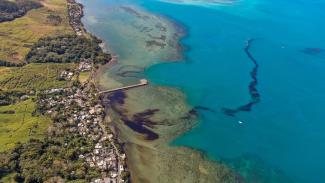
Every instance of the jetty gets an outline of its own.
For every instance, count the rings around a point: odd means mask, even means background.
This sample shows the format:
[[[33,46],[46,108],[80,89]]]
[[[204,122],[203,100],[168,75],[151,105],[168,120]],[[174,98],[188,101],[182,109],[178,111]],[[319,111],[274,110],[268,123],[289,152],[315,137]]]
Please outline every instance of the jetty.
[[[144,86],[149,84],[148,80],[144,79],[140,79],[140,82],[138,84],[130,85],[126,86],[113,89],[102,91],[99,92],[99,94],[109,93],[122,90],[127,90],[133,88]]]

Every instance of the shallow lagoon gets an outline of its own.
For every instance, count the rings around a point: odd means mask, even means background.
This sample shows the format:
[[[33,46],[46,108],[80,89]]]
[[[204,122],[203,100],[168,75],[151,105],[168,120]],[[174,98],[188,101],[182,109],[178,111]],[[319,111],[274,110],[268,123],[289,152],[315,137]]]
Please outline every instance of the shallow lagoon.
[[[200,121],[194,129],[173,141],[171,145],[192,147],[202,150],[208,154],[210,158],[226,162],[252,182],[278,182],[282,178],[282,182],[288,182],[287,177],[294,182],[316,183],[325,181],[323,170],[325,163],[325,136],[324,132],[325,128],[323,111],[325,103],[325,84],[323,79],[325,75],[324,54],[317,51],[325,48],[325,26],[321,17],[325,17],[322,9],[325,5],[325,1],[291,1],[248,0],[237,2],[231,5],[210,7],[202,6],[186,6],[155,1],[137,1],[130,3],[143,7],[149,11],[167,16],[181,23],[187,30],[187,36],[181,41],[187,47],[183,61],[178,63],[165,63],[153,66],[144,72],[153,84],[177,87],[187,95],[187,102],[193,106],[203,106],[211,110],[200,110]],[[249,102],[251,98],[248,87],[252,79],[250,72],[254,66],[244,50],[247,40],[257,38],[251,46],[250,51],[259,64],[257,76],[258,82],[257,88],[261,101],[252,107],[251,111],[238,113],[234,116],[224,115],[222,108],[235,108]],[[104,38],[111,36],[108,40],[111,48],[122,57],[130,55],[139,60],[143,59],[144,52],[135,52],[123,48],[131,48],[124,46],[134,42],[133,38],[121,40],[112,27],[98,26],[93,27],[86,23],[87,28]],[[92,5],[98,16],[106,16],[103,8],[96,9],[95,3]],[[149,58],[150,63],[158,63],[160,57]],[[283,175],[272,180],[274,172]],[[102,1],[97,1],[99,5],[106,4]],[[124,63],[133,63],[131,58]]]

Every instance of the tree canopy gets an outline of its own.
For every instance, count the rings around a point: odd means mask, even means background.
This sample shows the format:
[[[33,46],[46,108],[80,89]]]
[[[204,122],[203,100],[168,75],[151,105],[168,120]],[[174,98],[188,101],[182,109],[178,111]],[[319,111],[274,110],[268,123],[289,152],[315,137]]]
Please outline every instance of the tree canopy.
[[[29,10],[42,7],[41,3],[35,1],[29,0],[22,0],[12,1],[4,0],[0,0],[0,23],[2,22],[14,20],[16,18],[18,18],[26,14]]]
[[[48,62],[61,63],[70,63],[74,62],[75,63],[79,62],[84,59],[90,60],[94,63],[99,63],[103,64],[108,62],[111,58],[110,54],[104,53],[100,46],[98,44],[101,42],[95,38],[87,38],[82,36],[70,35],[61,35],[59,36],[42,38],[34,45],[32,49],[27,56],[26,60],[30,63],[34,62],[37,63],[44,63]]]

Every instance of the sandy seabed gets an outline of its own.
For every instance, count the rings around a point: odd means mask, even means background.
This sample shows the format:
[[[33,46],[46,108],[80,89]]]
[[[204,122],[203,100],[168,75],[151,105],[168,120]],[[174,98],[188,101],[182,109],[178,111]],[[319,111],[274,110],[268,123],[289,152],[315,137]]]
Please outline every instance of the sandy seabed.
[[[109,124],[118,135],[120,140],[125,146],[132,181],[138,183],[170,183],[175,182],[192,183],[211,182],[216,183],[241,182],[241,178],[231,170],[224,165],[207,159],[203,153],[189,148],[169,146],[169,143],[178,136],[195,127],[198,117],[198,113],[186,103],[186,97],[179,89],[151,84],[147,86],[120,92],[105,95],[103,100],[107,102],[107,110],[111,120]],[[182,48],[179,44],[180,39],[184,36],[185,31],[177,24],[164,17],[152,14],[138,7],[122,5],[118,7],[111,7],[108,11],[109,18],[115,21],[103,22],[93,16],[87,17],[93,26],[97,24],[106,24],[113,30],[112,35],[115,39],[120,37],[119,41],[125,46],[121,52],[113,48],[117,53],[114,62],[100,69],[98,73],[98,83],[104,90],[136,83],[144,76],[145,68],[163,61],[177,60],[181,58]],[[109,47],[112,40],[106,40]],[[126,19],[130,23],[124,23]]]

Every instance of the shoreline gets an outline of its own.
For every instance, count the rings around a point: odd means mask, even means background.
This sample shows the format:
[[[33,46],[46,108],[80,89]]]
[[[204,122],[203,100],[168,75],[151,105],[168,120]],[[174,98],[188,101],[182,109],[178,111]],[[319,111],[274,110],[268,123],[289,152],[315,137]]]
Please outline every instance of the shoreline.
[[[176,102],[163,104],[166,106],[182,106],[180,113],[170,120],[171,126],[174,126],[174,129],[168,126],[153,130],[158,132],[160,137],[154,141],[140,140],[142,135],[136,133],[125,125],[125,120],[131,116],[121,118],[120,110],[125,110],[138,111],[133,107],[128,107],[112,102],[113,98],[109,99],[110,95],[105,94],[102,101],[104,104],[110,120],[109,126],[122,144],[127,156],[127,166],[129,167],[132,182],[168,182],[183,179],[179,176],[186,176],[190,177],[184,182],[202,181],[210,180],[210,182],[220,181],[220,174],[224,182],[241,182],[241,179],[233,172],[224,165],[207,159],[206,153],[187,147],[173,147],[169,145],[169,142],[190,129],[194,126],[197,119],[192,118],[197,115],[196,109],[183,102],[186,102],[186,96],[181,92],[174,88],[156,85],[154,86],[148,86],[144,89],[135,89],[124,93],[127,95],[138,95],[139,90],[146,92],[158,94],[161,90],[171,94],[161,96],[167,100],[176,93]],[[101,76],[110,69],[118,62],[116,55],[109,63],[99,68],[95,75],[97,87],[101,89],[108,88],[101,84]],[[182,30],[177,39],[177,51],[179,56],[183,56],[184,46],[180,41],[187,35],[184,28],[179,26],[175,21],[169,21],[168,17],[168,22]],[[171,166],[176,160],[180,163],[177,167],[178,171],[172,172]],[[175,61],[184,57],[178,57],[171,59],[164,59],[164,61],[172,60]],[[195,163],[188,163],[193,156],[196,158]],[[124,103],[124,99],[130,100],[126,98],[115,99],[119,101]],[[181,122],[178,118],[182,118],[187,119]],[[142,105],[136,102],[132,105]],[[190,170],[181,170],[185,167]],[[151,63],[148,67],[157,63]],[[144,104],[145,108],[150,107]],[[166,159],[166,154],[170,154]],[[183,101],[178,104],[177,101]],[[149,118],[157,118],[153,116]],[[160,179],[164,176],[164,180]],[[102,43],[101,47],[105,46]],[[140,114],[139,112],[134,115]],[[148,161],[153,163],[148,163]],[[164,167],[162,171],[162,166]]]
[[[117,58],[107,49],[105,41],[104,41],[95,35],[89,32],[84,26],[82,22],[82,18],[84,17],[84,5],[76,0],[67,0],[67,6],[70,26],[71,26],[77,36],[89,36],[94,38],[99,41],[98,46],[106,53],[111,55],[111,59],[105,64],[94,68],[94,65],[88,80],[89,83],[93,83],[96,91],[100,91],[103,89],[99,83],[99,75],[103,69],[108,69],[113,64],[117,62]],[[127,159],[123,145],[118,138],[114,130],[109,128],[109,123],[111,123],[111,117],[107,113],[107,107],[103,98],[103,94],[99,94],[100,100],[101,105],[104,107],[105,111],[103,117],[103,121],[98,123],[103,132],[104,136],[103,138],[108,139],[116,154],[118,161],[117,175],[111,175],[112,177],[117,183],[130,182],[130,172],[128,168]],[[100,179],[94,181],[99,183],[102,182],[106,182],[107,177],[102,180]]]

